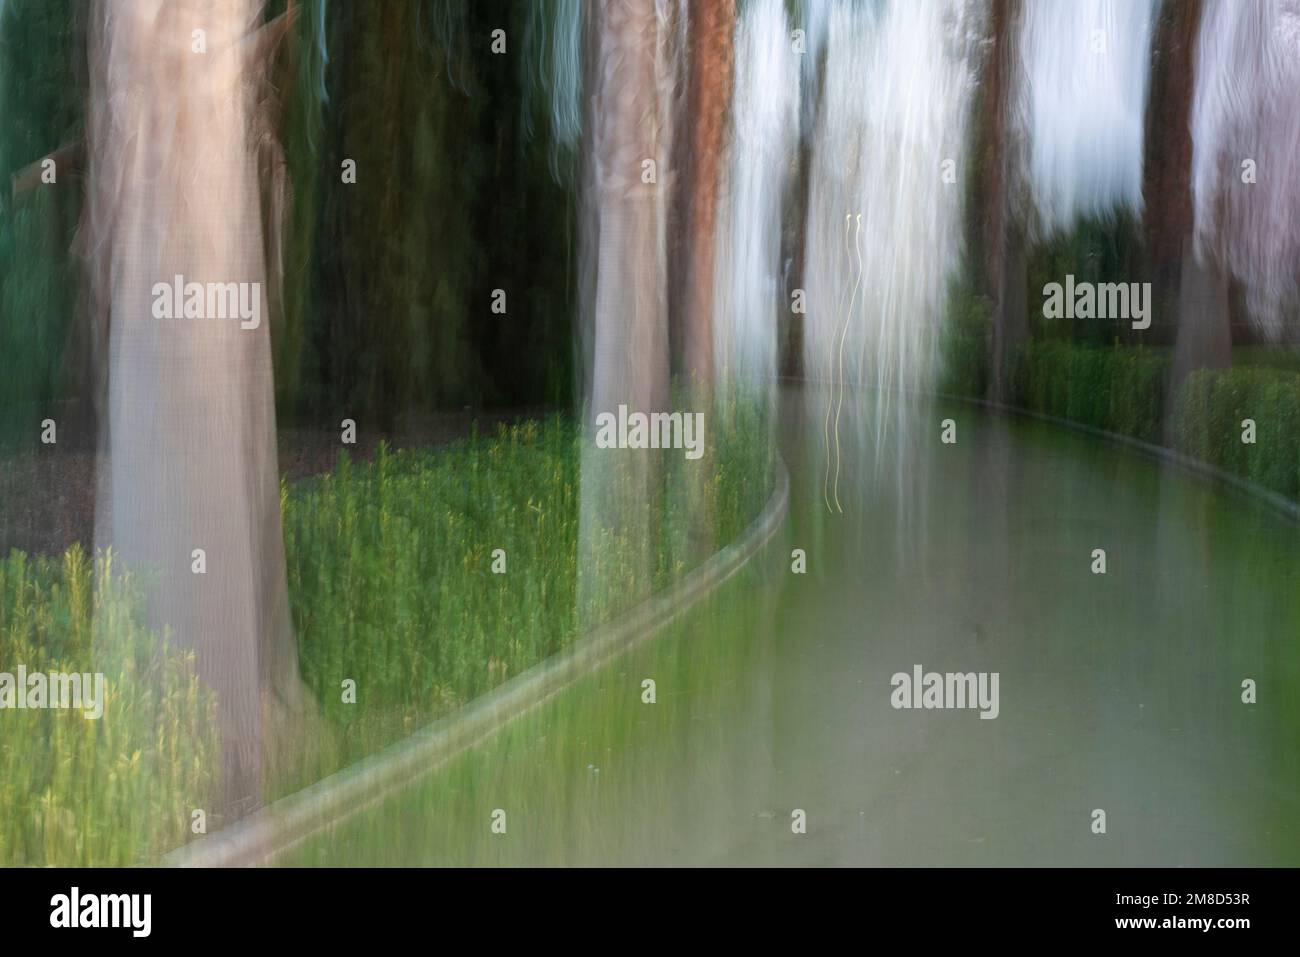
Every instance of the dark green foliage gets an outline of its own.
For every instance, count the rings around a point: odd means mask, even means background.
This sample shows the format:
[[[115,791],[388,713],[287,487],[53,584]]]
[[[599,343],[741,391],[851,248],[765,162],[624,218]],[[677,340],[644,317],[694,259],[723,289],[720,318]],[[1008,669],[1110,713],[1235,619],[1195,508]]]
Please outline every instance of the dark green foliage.
[[[19,435],[34,439],[32,424],[42,415],[13,414],[20,408],[46,413],[52,401],[68,397],[77,385],[72,379],[74,320],[79,272],[69,250],[80,210],[81,185],[70,169],[56,169],[56,183],[39,185],[15,204],[11,188],[12,175],[79,137],[85,93],[76,69],[78,50],[73,0],[0,5],[0,441]]]
[[[1300,498],[1300,373],[1270,368],[1237,368],[1218,371],[1204,370],[1192,373],[1179,395],[1176,410],[1176,433],[1179,450],[1292,499]],[[1243,443],[1243,421],[1255,420],[1255,443]]]
[[[940,352],[939,393],[970,398],[984,398],[989,382],[989,338],[991,334],[992,306],[987,296],[976,291],[975,279],[967,273],[952,283],[946,303],[946,314],[940,338]]]
[[[394,0],[371,4],[303,0],[294,29],[275,53],[266,102],[278,130],[288,197],[280,251],[268,230],[266,255],[283,261],[283,287],[270,290],[277,404],[283,420],[353,417],[363,424],[395,425],[410,413],[467,405],[568,405],[572,391],[573,186],[556,183],[552,146],[525,112],[523,50],[530,10],[528,1]],[[81,140],[86,97],[85,5],[72,0],[6,3],[0,17],[0,357],[0,436],[17,427],[28,436],[32,414],[12,415],[20,405],[42,413],[53,400],[89,397],[91,357],[78,298],[84,271],[70,250],[81,207],[82,180],[60,168],[58,186],[41,186],[14,206],[9,195],[10,175],[66,144]],[[509,53],[491,53],[491,30],[506,29]],[[508,314],[490,312],[492,290],[507,293]],[[343,159],[357,162],[356,184],[341,182]],[[263,17],[269,20],[286,10],[285,0],[270,0]],[[269,182],[278,163],[263,155],[263,175]],[[264,207],[269,226],[273,191],[266,189]]]
[[[458,405],[568,403],[572,376],[572,195],[553,180],[548,143],[526,136],[521,111],[521,55],[491,53],[491,32],[500,26],[513,44],[525,36],[526,3],[479,4],[394,0],[380,4],[328,4],[325,25],[324,89],[329,103],[320,103],[321,51],[313,49],[313,17],[301,17],[297,47],[301,52],[285,123],[286,152],[296,192],[286,278],[286,332],[276,346],[276,376],[281,410],[343,415],[388,425],[411,412]],[[495,288],[506,291],[508,312],[501,316],[490,309]],[[342,162],[356,162],[356,184],[342,183]]]
[[[1268,367],[1242,367],[1225,370],[1199,370],[1187,378],[1173,405],[1175,449],[1293,500],[1300,497],[1300,372]],[[1034,342],[1021,352],[1014,381],[1017,406],[1153,443],[1161,443],[1170,361],[1165,352],[1118,345],[1105,349],[1060,342]],[[1242,442],[1243,420],[1254,419],[1257,440],[1252,444]]]
[[[1076,283],[1089,282],[1094,284],[1128,282],[1137,274],[1140,261],[1140,249],[1137,222],[1128,213],[1118,213],[1113,219],[1086,219],[1075,229],[1033,247],[1028,262],[1028,299],[1030,327],[1037,335],[1096,345],[1110,344],[1117,335],[1125,341],[1131,324],[1127,321],[1044,319],[1042,311],[1044,287],[1050,283],[1065,284],[1067,275],[1073,275]]]
[[[1022,349],[1013,380],[1015,403],[1023,408],[1154,443],[1160,441],[1163,408],[1169,368],[1168,355],[1139,347],[1099,347],[1075,346],[1062,342],[1033,342]]]

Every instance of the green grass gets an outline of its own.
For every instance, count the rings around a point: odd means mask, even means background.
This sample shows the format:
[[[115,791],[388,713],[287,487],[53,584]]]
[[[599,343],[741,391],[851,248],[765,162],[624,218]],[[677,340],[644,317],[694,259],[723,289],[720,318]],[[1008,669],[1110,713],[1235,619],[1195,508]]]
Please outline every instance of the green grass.
[[[93,566],[76,545],[60,559],[28,559],[16,550],[0,563],[0,669],[14,674],[19,664],[32,671],[103,672],[107,678],[103,719],[88,721],[80,710],[3,710],[0,719],[0,865],[126,865],[169,849],[185,837],[191,808],[204,807],[211,790],[215,742],[207,733],[214,701],[195,678],[192,655],[172,651],[140,623],[143,617],[133,580],[114,569],[111,555],[103,555]]]
[[[766,586],[784,566],[759,559],[651,641],[584,678],[532,712],[332,830],[317,835],[275,863],[290,866],[605,866],[627,861],[672,865],[671,851],[722,852],[757,809],[736,803],[736,794],[762,794],[770,784],[763,755],[771,742],[756,719],[771,715],[770,686],[750,679],[772,665],[774,602]],[[488,826],[492,809],[507,809],[508,840],[492,833]],[[655,679],[658,701],[651,707],[642,702],[642,680]],[[682,768],[693,770],[684,782]]]
[[[1231,354],[1233,367],[1260,367],[1284,370],[1300,374],[1300,347],[1280,345],[1260,345],[1258,346],[1235,346]]]
[[[759,512],[771,489],[772,444],[765,413],[756,404],[733,400],[708,418],[710,455],[689,463],[679,451],[657,452],[658,469],[641,504],[649,541],[639,541],[623,527],[596,527],[585,543],[584,575],[594,576],[588,607],[578,608],[582,451],[574,422],[558,417],[508,427],[436,450],[380,450],[373,462],[357,463],[342,455],[334,472],[281,490],[287,569],[303,679],[315,695],[329,746],[301,748],[314,757],[268,784],[268,797],[278,796],[373,752],[471,700],[564,647],[586,627],[661,589],[703,558],[697,525],[705,521],[708,552],[734,539]],[[63,557],[30,559],[16,551],[0,564],[0,670],[103,671],[110,697],[102,720],[86,720],[78,711],[17,710],[0,713],[0,865],[119,865],[147,862],[187,839],[191,809],[213,806],[217,744],[209,734],[215,702],[195,679],[192,655],[177,653],[149,629],[134,580],[104,556],[93,566],[76,546]],[[615,476],[615,501],[635,505],[623,477]],[[505,549],[506,574],[493,574],[493,549]],[[343,679],[356,681],[356,704],[343,703]]]
[[[291,598],[303,676],[339,737],[340,763],[348,763],[457,708],[566,646],[586,624],[604,620],[672,582],[704,556],[689,547],[692,511],[664,491],[644,505],[654,537],[646,548],[619,528],[599,529],[581,568],[596,578],[591,607],[579,609],[580,435],[570,419],[556,417],[509,427],[435,451],[380,451],[374,461],[359,466],[342,457],[336,470],[284,497],[285,538]],[[770,488],[771,449],[761,437],[757,410],[730,414],[709,419],[727,422],[713,437],[717,454],[689,464],[680,452],[663,453],[664,489],[684,487],[683,469],[707,463],[713,542],[732,541],[761,509]],[[356,703],[343,702],[343,681],[356,681]],[[504,550],[505,574],[493,573],[494,550]],[[635,500],[627,490],[617,493],[620,502],[635,509]]]

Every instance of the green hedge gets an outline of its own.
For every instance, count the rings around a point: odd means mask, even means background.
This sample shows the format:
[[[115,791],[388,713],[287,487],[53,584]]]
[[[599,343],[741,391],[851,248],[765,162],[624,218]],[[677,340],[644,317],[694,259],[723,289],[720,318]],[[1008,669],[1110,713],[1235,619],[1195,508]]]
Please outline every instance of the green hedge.
[[[1286,368],[1255,366],[1194,372],[1179,389],[1173,407],[1173,442],[1179,451],[1294,500],[1300,498],[1300,373]],[[1064,342],[1035,342],[1021,349],[1013,382],[1016,406],[1161,445],[1170,363],[1167,353],[1119,345],[1101,349]],[[1255,443],[1243,443],[1243,420],[1255,420]]]
[[[1224,370],[1202,370],[1192,374],[1179,392],[1175,412],[1176,447],[1186,453],[1292,499],[1300,498],[1300,373],[1284,369],[1261,367],[1247,367]],[[1255,421],[1255,441],[1252,445],[1242,441],[1244,419]]]
[[[979,291],[976,279],[964,270],[951,282],[947,297],[939,349],[938,391],[942,394],[982,399],[987,392],[990,378],[989,354],[993,307],[988,297]]]
[[[1177,450],[1293,500],[1300,501],[1300,372],[1287,352],[1254,350],[1255,364],[1223,370],[1201,370],[1191,374],[1178,390],[1171,410],[1167,408],[1171,359],[1170,351],[1117,344],[1103,347],[1060,341],[1034,341],[1022,347],[1015,360],[1012,382],[1012,403],[1021,408],[1160,445],[1169,440],[1163,428],[1167,412],[1173,416],[1172,440]],[[987,384],[986,343],[976,332],[986,304],[967,296],[965,312],[948,312],[953,331],[945,339],[939,391],[950,394],[981,397]],[[1255,420],[1255,443],[1243,443],[1243,420]]]
[[[1014,403],[1020,407],[1155,443],[1160,441],[1162,416],[1170,365],[1167,355],[1145,349],[1117,345],[1103,348],[1079,346],[1064,342],[1035,342],[1024,347],[1018,356],[1013,381]]]

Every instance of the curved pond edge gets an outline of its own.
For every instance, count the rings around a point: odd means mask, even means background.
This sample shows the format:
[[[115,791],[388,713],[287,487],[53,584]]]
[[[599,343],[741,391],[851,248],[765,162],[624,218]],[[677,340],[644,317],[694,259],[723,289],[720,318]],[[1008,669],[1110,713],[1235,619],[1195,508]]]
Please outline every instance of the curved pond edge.
[[[1167,446],[1154,444],[1122,434],[1090,426],[1060,417],[990,400],[949,394],[935,394],[934,398],[979,406],[1005,415],[1018,416],[1037,420],[1120,444],[1167,464],[1180,468],[1226,486],[1262,502],[1296,523],[1300,525],[1300,504],[1249,480]]]
[[[191,842],[164,855],[163,866],[198,867],[265,866],[313,835],[339,824],[486,739],[510,723],[537,708],[563,690],[653,636],[731,578],[768,544],[786,519],[789,499],[789,476],[779,452],[774,459],[773,489],[762,511],[739,538],[709,558],[675,584],[446,717],[436,721],[383,750],[271,804],[221,830]]]

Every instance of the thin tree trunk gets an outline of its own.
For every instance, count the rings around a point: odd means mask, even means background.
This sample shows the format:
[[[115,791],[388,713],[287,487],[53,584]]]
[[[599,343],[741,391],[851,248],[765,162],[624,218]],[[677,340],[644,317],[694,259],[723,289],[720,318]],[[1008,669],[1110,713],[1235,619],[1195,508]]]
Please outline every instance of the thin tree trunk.
[[[683,372],[694,381],[705,385],[713,380],[713,342],[714,236],[728,110],[734,71],[733,42],[735,27],[735,8],[732,0],[692,0],[690,7],[691,40],[688,101],[690,157],[687,180],[681,185],[690,198],[687,229],[686,294],[683,322]]]
[[[1184,0],[1164,7],[1157,22],[1153,41],[1155,49],[1151,86],[1143,188],[1147,247],[1156,302],[1172,301],[1177,295],[1185,239],[1192,234],[1193,223],[1190,184],[1192,152],[1190,113],[1194,84],[1194,49],[1200,14],[1200,0]]]
[[[996,401],[1011,401],[1011,379],[1017,350],[1028,336],[1027,262],[1024,233],[1012,206],[1017,181],[1015,177],[1015,145],[1007,141],[1012,127],[1008,115],[1015,58],[1014,45],[1020,18],[1019,0],[992,0],[992,44],[983,99],[984,117],[981,126],[987,139],[982,165],[984,177],[978,195],[982,198],[983,250],[982,274],[986,294],[992,305],[993,326],[990,344],[990,397]]]

